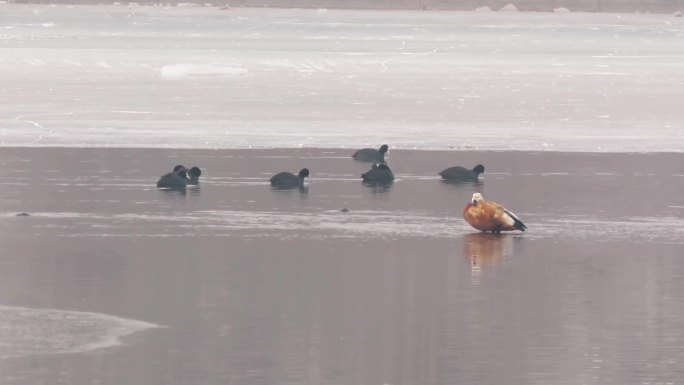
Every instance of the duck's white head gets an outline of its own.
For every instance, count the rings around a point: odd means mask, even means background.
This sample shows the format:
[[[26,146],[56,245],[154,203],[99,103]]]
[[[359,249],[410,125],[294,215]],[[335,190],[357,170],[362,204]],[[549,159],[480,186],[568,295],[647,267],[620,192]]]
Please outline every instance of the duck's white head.
[[[474,193],[471,200],[473,205],[477,205],[477,203],[481,202],[485,201],[484,200],[483,196],[479,193]]]

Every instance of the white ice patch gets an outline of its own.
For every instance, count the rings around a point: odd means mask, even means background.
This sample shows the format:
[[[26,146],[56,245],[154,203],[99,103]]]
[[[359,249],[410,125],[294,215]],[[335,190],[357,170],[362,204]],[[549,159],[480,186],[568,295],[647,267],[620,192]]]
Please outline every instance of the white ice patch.
[[[510,12],[518,12],[518,9],[514,4],[510,3],[506,5],[499,9],[499,11]]]
[[[83,67],[83,64],[79,62],[71,60],[62,60],[63,63],[66,64],[78,67]]]
[[[227,66],[206,64],[190,64],[182,63],[180,64],[168,65],[161,67],[161,73],[163,77],[170,78],[201,76],[243,76],[247,74],[247,69],[242,67]]]
[[[47,63],[45,61],[37,59],[24,59],[24,62],[29,65],[34,66],[43,66]]]
[[[80,353],[114,346],[121,345],[120,338],[142,330],[159,327],[158,325],[136,320],[122,318],[99,313],[18,307],[0,306],[0,359],[42,354]]]

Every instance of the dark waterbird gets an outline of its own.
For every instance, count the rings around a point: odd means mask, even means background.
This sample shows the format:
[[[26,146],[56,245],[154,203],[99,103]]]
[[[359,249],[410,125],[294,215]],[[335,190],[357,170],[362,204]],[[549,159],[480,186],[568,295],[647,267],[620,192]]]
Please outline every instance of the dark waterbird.
[[[199,177],[201,176],[202,172],[200,168],[196,166],[193,167],[188,170],[185,166],[181,165],[177,165],[173,168],[173,172],[177,172],[176,173],[182,169],[186,171],[186,185],[199,185]]]
[[[370,170],[362,174],[361,176],[364,182],[381,183],[390,183],[394,180],[394,176],[392,172],[389,167],[385,164],[374,164]]]
[[[483,165],[479,164],[470,170],[460,166],[456,166],[448,168],[438,173],[444,180],[457,182],[461,181],[465,182],[472,181],[478,181],[478,178],[481,173],[484,173],[485,169]]]
[[[364,148],[357,151],[352,155],[352,158],[358,161],[368,162],[385,163],[384,157],[388,150],[388,145],[384,144],[378,149],[368,148]]]
[[[310,175],[308,168],[302,168],[297,176],[289,172],[281,172],[271,177],[270,182],[272,186],[279,188],[297,188],[295,187],[304,188],[304,179]]]
[[[187,184],[190,185],[198,185],[199,181],[199,177],[200,177],[202,173],[200,168],[196,166],[194,166],[187,172],[188,176]]]
[[[181,189],[185,189],[187,184],[187,174],[185,168],[180,165],[180,169],[177,165],[174,169],[175,171],[170,172],[161,176],[157,183],[157,187],[160,188]]]

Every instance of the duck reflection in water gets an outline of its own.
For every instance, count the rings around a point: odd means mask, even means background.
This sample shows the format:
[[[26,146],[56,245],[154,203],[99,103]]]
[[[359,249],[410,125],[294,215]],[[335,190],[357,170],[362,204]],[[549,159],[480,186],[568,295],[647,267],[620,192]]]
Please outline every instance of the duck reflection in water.
[[[274,192],[281,194],[287,194],[285,195],[292,193],[296,191],[303,194],[308,194],[309,190],[309,186],[308,185],[304,185],[302,186],[285,188],[276,186],[271,186],[271,190]]]
[[[454,188],[460,188],[460,186],[473,186],[477,188],[476,190],[480,190],[484,185],[484,181],[479,179],[473,180],[454,180],[442,179],[439,181],[445,185],[454,186]]]
[[[479,270],[484,266],[496,264],[503,256],[509,254],[512,249],[514,236],[506,234],[471,233],[464,236],[463,245],[463,253],[465,258],[469,260],[473,271]]]
[[[187,194],[187,190],[184,188],[160,188],[156,190],[159,191],[165,198],[163,199],[168,199],[176,197],[185,197]],[[195,189],[195,190],[199,192],[199,189]],[[192,193],[195,194],[194,190]]]

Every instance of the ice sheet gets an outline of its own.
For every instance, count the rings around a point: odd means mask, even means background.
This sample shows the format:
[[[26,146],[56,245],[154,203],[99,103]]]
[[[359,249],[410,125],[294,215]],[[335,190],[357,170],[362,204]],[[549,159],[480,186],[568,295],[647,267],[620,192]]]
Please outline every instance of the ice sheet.
[[[342,148],[388,142],[394,148],[590,151],[684,151],[684,116],[679,98],[684,81],[684,22],[669,15],[623,14],[376,11],[240,9],[41,5],[4,4],[0,13],[0,146],[88,146],[221,148],[322,147]]]

